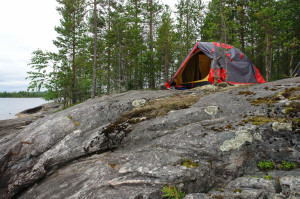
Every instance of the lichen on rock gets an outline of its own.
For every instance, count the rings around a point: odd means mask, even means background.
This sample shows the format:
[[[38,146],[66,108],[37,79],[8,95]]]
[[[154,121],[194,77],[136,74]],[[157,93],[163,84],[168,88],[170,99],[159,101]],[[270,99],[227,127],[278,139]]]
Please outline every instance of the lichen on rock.
[[[142,99],[138,100],[134,100],[132,103],[132,104],[134,107],[138,107],[143,106],[146,102],[146,100],[145,99]]]
[[[292,131],[292,123],[287,123],[273,122],[272,125],[272,129],[277,132],[282,130],[283,131]]]
[[[241,147],[246,141],[251,142],[253,141],[253,137],[250,132],[242,127],[240,127],[240,129],[235,133],[235,137],[229,140],[224,141],[221,147],[220,148],[221,151],[228,151],[236,149]]]
[[[207,106],[204,110],[207,114],[211,115],[214,120],[215,118],[215,116],[218,112],[219,107],[217,106]]]

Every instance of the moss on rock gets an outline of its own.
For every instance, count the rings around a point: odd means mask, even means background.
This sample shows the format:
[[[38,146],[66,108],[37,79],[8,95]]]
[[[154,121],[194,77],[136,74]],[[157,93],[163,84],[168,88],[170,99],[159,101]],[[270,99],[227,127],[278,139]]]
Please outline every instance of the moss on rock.
[[[252,122],[253,125],[260,125],[269,123],[274,122],[284,122],[285,120],[284,118],[268,117],[264,115],[260,115],[256,116],[250,117],[242,121],[247,122]]]
[[[181,165],[186,167],[189,168],[195,168],[199,166],[198,164],[193,162],[189,159],[186,159],[185,161],[181,163]]]
[[[245,95],[245,96],[249,95],[253,95],[256,93],[249,91],[239,91],[238,94],[241,95]]]

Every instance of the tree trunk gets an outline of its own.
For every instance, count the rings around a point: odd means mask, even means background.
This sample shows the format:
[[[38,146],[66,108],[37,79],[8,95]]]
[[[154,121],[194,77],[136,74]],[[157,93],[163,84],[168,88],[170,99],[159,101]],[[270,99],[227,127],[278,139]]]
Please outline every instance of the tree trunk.
[[[119,69],[118,73],[119,71],[118,78],[119,78],[118,83],[118,91],[121,92],[121,85],[122,77],[121,78],[122,73],[121,75],[122,70],[121,67],[122,69],[122,62],[121,64],[122,60],[122,55],[121,57],[122,48],[120,48],[119,51]],[[120,34],[119,29],[118,31],[118,43],[121,47]]]
[[[214,54],[214,73],[215,71],[214,78],[214,85],[216,86],[218,83],[217,79],[218,81],[217,69],[217,65],[218,59]]]
[[[129,89],[129,81],[130,71],[130,67],[128,66],[128,62],[126,58],[125,61],[125,74],[126,88],[127,92]]]
[[[168,78],[169,66],[168,68],[169,62],[168,54],[168,50],[166,47],[166,52],[164,62],[164,82],[168,82],[169,79]]]
[[[152,0],[149,0],[150,6],[150,20],[149,24],[150,28],[150,54],[151,52],[150,57],[150,88],[153,89],[155,88],[155,79],[154,74],[155,72],[153,60],[153,4]]]
[[[271,78],[271,54],[270,56],[271,52],[271,45],[270,36],[271,38],[270,28],[267,23],[264,24],[265,28],[265,34],[267,46],[266,51],[267,51],[266,54],[265,61],[266,77],[266,81],[269,82]],[[269,26],[270,24],[270,17],[269,15],[268,20]],[[270,0],[269,2],[269,7],[270,5]]]
[[[110,67],[111,63],[111,43],[110,39],[111,39],[110,37],[111,23],[110,13],[111,7],[110,8],[111,4],[111,0],[109,0],[108,3],[109,3],[108,12],[108,56],[107,73],[107,91],[108,95],[110,93],[111,81]]]
[[[270,16],[268,16],[268,24],[265,23],[264,26],[265,24],[265,32],[267,45],[265,61],[266,73],[266,81],[269,82],[271,78],[271,40],[270,42],[271,36],[271,29],[270,31],[271,21]],[[269,1],[269,9],[271,5],[270,0]]]
[[[291,54],[291,58],[289,66],[289,75],[291,78],[293,71],[293,64],[292,66],[293,63],[294,55],[293,51]]]
[[[135,60],[135,64],[136,68],[135,66],[134,77],[134,89],[137,90],[138,88],[138,72],[137,63],[137,59]]]
[[[102,88],[102,74],[100,74],[99,77],[98,82],[99,80],[98,91],[98,96],[101,96]]]
[[[119,76],[118,74],[119,78],[118,86],[119,88],[119,92],[123,91],[122,90],[122,59],[121,50],[120,48],[119,57]]]
[[[137,90],[138,88],[138,53],[136,49],[135,61],[135,65],[134,78],[134,89]],[[136,0],[135,3],[135,27],[137,31],[138,26],[138,22],[137,20],[138,16],[138,12],[137,1],[139,0]],[[137,45],[138,40],[137,42],[137,35],[134,36],[136,36],[135,39]]]
[[[180,55],[181,59],[180,62],[183,62],[184,57],[183,56],[183,51],[182,53],[183,49],[183,48],[178,49],[180,50]],[[178,36],[180,37],[180,46],[183,46],[183,42],[182,35]]]
[[[270,64],[270,41],[267,27],[265,25],[265,30],[267,46],[266,50],[267,52],[266,51],[265,61],[266,77],[266,81],[269,82],[270,80],[270,71],[271,73],[270,69],[271,71]]]
[[[242,52],[245,52],[245,48],[244,35],[244,10],[243,6],[244,6],[242,2],[241,8],[242,6],[241,13],[241,21],[240,19],[241,27],[240,31],[241,41],[241,48]]]
[[[72,59],[72,103],[75,104],[77,102],[76,85],[75,86],[76,82],[76,78],[75,61],[76,57],[75,53],[76,43],[75,33],[76,29],[75,31],[76,26],[75,15],[76,14],[74,10],[73,17],[73,35],[74,33],[73,37],[72,50],[73,50]]]
[[[186,44],[187,52],[188,54],[190,50],[189,47],[189,0],[186,0],[186,32],[187,30],[186,34],[187,32],[186,38],[187,36],[186,40]]]
[[[251,52],[251,57],[253,60],[255,52],[254,50],[254,47],[253,47],[255,43],[254,40],[254,35],[252,31],[251,32],[251,47],[252,45]]]
[[[92,99],[95,98],[96,84],[96,75],[97,59],[97,46],[98,48],[97,43],[97,4],[96,0],[94,0],[94,49],[93,66],[93,75],[91,97]]]
[[[219,0],[219,9],[221,17],[221,30],[222,28],[221,32],[220,43],[222,49],[223,36],[224,34],[224,27],[223,20],[222,5],[222,0]]]
[[[227,43],[226,30],[226,25],[223,14],[222,7],[222,0],[220,0],[219,3],[219,7],[221,16],[222,30],[222,36],[223,34],[224,36],[225,44]],[[227,84],[228,80],[228,59],[226,55],[225,56],[226,50],[226,44],[223,50],[222,51],[222,55],[220,56],[224,57],[225,61],[225,68],[226,74],[225,81]],[[221,39],[220,44],[223,49],[222,44],[222,37],[221,35]]]

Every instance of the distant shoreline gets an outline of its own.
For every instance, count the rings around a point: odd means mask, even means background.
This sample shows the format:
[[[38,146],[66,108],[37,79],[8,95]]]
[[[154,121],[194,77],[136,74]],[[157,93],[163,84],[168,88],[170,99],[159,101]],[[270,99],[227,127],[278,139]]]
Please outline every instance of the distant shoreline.
[[[2,97],[4,98],[0,98],[0,120],[10,119],[14,119],[18,117],[17,114],[24,111],[24,110],[31,109],[44,104],[49,103],[49,101],[47,101],[40,97]]]
[[[35,97],[31,96],[25,97],[26,96],[18,97],[13,97],[7,96],[9,97],[0,97],[1,98],[44,98],[42,97]]]
[[[9,92],[3,91],[5,92],[0,92],[0,98],[41,98],[45,97],[46,93],[47,92],[29,92],[25,91],[13,92]]]

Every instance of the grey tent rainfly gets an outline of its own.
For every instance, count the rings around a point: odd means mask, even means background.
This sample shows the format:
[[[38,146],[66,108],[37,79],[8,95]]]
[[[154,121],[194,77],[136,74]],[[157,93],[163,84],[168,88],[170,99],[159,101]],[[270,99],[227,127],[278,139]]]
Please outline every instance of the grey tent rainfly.
[[[195,87],[214,83],[214,78],[215,74],[214,65],[215,60],[214,57],[220,57],[217,62],[217,79],[218,83],[225,81],[227,75],[227,82],[234,84],[242,84],[265,83],[264,79],[255,66],[247,56],[242,52],[236,48],[227,44],[222,43],[222,44],[214,42],[197,42],[196,44],[184,60],[175,75],[165,84],[166,88],[187,89]],[[227,68],[226,65],[226,60],[227,62]]]

